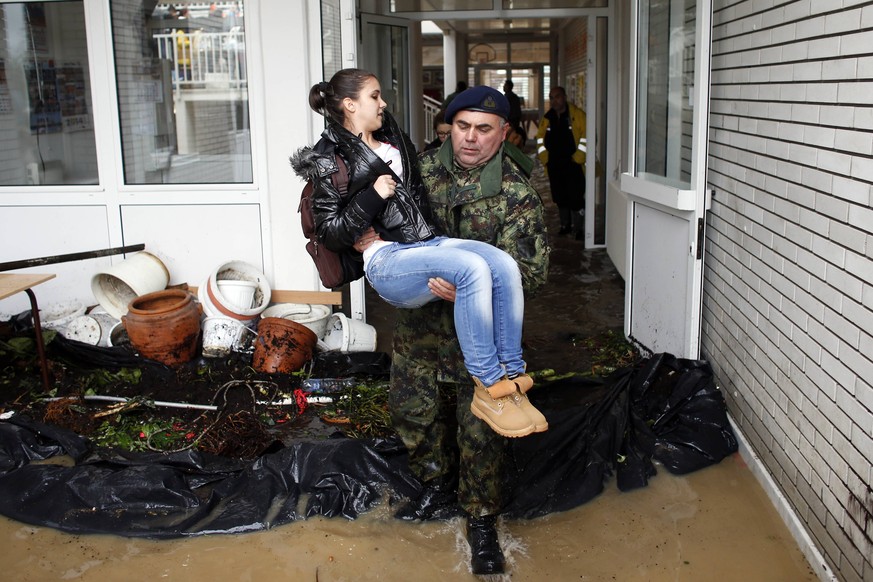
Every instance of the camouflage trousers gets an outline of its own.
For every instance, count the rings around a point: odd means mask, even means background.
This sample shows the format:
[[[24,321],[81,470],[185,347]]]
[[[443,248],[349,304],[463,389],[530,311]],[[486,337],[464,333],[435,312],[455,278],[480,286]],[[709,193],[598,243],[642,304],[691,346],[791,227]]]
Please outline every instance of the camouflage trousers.
[[[473,383],[466,385],[437,382],[432,367],[418,368],[405,364],[393,367],[389,404],[394,429],[401,437],[409,453],[409,461],[412,471],[423,484],[436,480],[458,480],[458,500],[462,509],[474,516],[498,514],[508,500],[508,481],[506,472],[508,455],[508,440],[494,432],[487,424],[473,415],[470,409],[473,393]]]

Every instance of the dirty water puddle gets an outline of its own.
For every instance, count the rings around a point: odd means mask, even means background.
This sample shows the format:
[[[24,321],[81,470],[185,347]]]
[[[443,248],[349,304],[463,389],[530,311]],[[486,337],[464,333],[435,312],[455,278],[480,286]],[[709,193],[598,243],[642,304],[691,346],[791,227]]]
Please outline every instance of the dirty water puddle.
[[[500,524],[500,536],[507,552],[509,575],[490,579],[519,581],[562,580],[816,580],[775,510],[737,454],[716,465],[686,476],[672,476],[662,468],[644,489],[621,493],[611,479],[600,496],[576,509],[531,520],[506,521]],[[433,523],[408,523],[394,519],[387,501],[353,522],[342,518],[316,518],[287,524],[268,531],[230,535],[208,535],[176,540],[152,540],[102,535],[74,535],[0,518],[0,543],[4,549],[4,578],[19,581],[71,580],[272,580],[354,581],[367,580],[415,580],[420,582],[477,579],[468,570],[469,557],[460,519]]]

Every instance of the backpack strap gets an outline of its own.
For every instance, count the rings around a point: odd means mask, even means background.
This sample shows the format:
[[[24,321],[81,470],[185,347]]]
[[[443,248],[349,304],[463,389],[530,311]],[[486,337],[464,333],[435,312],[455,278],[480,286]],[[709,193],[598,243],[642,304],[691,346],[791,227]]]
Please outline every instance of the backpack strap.
[[[340,155],[336,154],[334,155],[338,167],[338,171],[332,174],[331,177],[333,184],[342,197],[347,193],[349,180],[348,167],[343,159]]]

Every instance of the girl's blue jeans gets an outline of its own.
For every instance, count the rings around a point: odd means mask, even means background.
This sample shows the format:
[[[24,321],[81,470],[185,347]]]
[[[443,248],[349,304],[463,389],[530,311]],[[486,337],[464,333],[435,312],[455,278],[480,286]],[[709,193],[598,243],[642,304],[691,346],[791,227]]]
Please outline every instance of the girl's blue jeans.
[[[368,280],[377,293],[391,305],[401,308],[416,308],[438,299],[428,288],[429,278],[440,277],[456,286],[454,322],[466,369],[486,386],[492,386],[505,375],[513,376],[525,371],[521,345],[524,305],[521,277],[516,261],[504,251],[484,242],[444,237],[437,237],[427,241],[415,243],[393,243],[377,250],[368,263],[366,274]]]

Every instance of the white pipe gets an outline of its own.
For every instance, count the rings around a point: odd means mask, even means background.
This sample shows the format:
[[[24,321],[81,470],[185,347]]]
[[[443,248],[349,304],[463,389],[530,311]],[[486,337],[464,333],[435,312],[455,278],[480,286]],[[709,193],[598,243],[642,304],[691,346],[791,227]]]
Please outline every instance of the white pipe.
[[[156,401],[150,402],[156,406],[186,409],[192,409],[212,411],[218,410],[218,406],[212,405],[193,404],[178,402]],[[98,395],[84,395],[83,400],[103,401],[124,403],[129,401],[129,398]],[[258,401],[257,404],[264,405],[297,405],[296,399],[284,399],[284,400],[273,402],[268,402]],[[306,399],[307,403],[324,403],[333,402],[333,399],[329,397],[323,397],[311,396]],[[45,400],[52,401],[62,400],[71,397],[53,397]]]
[[[156,401],[151,402],[156,406],[169,407],[174,408],[193,409],[214,411],[217,410],[217,406],[211,405],[205,405],[176,402]],[[97,395],[85,395],[82,399],[87,400],[114,402],[124,403],[129,401],[129,398],[120,397]],[[64,399],[66,397],[57,397],[46,400],[52,401]]]

